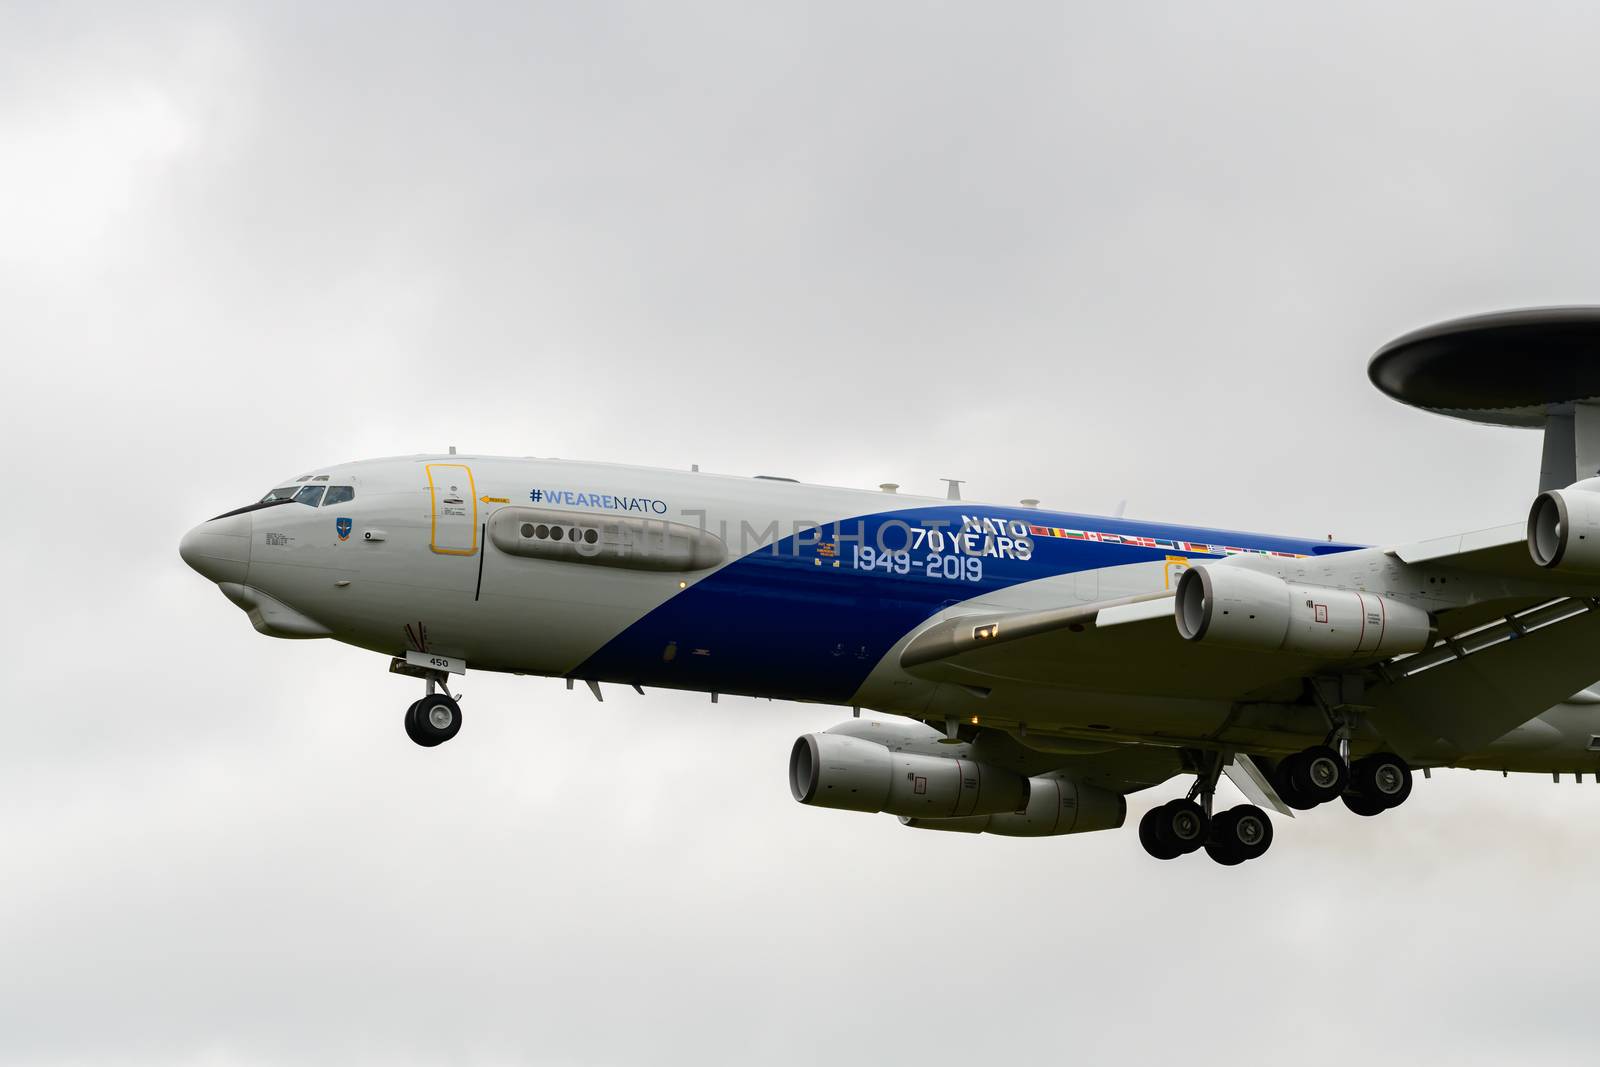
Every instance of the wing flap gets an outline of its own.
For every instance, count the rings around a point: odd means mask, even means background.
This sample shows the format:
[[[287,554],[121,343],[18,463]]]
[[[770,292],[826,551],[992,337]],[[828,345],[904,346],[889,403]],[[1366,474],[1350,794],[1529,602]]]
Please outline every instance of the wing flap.
[[[1600,644],[1600,600],[1565,599],[1520,613],[1477,633],[1456,638],[1429,651],[1396,662],[1387,681],[1376,684],[1366,693],[1370,720],[1397,752],[1416,763],[1448,762],[1484,746],[1597,681],[1600,669],[1593,652]]]

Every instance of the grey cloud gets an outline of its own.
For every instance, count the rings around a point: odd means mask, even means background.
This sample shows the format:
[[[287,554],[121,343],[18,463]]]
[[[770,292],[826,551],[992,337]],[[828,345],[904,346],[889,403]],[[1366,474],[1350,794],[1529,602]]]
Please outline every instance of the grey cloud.
[[[0,330],[12,481],[0,570],[10,594],[0,631],[13,670],[0,765],[0,1060],[19,1063],[842,1062],[931,1057],[1345,1061],[1362,1052],[1483,1064],[1587,1049],[1591,785],[1439,773],[1401,814],[1357,822],[1338,810],[1295,819],[1259,870],[1148,861],[1127,833],[1043,842],[954,839],[792,804],[781,774],[789,740],[843,710],[625,691],[599,705],[550,681],[468,677],[465,736],[444,750],[416,751],[398,729],[409,686],[352,648],[265,641],[175,558],[182,530],[317,462],[439,448],[582,457],[937,491],[941,475],[969,478],[969,495],[1207,523],[1382,542],[1517,520],[1534,485],[1538,441],[1400,409],[1366,385],[1365,357],[1390,337],[1446,315],[1596,297],[1593,14],[1580,6],[1031,5],[575,6],[171,5],[10,7],[0,18]]]

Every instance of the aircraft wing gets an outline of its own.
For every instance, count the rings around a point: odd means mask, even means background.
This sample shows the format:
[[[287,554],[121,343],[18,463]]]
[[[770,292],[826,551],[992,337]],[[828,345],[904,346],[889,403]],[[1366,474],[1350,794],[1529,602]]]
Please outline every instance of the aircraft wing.
[[[915,636],[901,652],[901,665],[921,677],[967,685],[988,685],[1000,681],[1063,686],[1090,691],[1204,698],[1295,699],[1301,692],[1301,679],[1319,665],[1315,659],[1290,653],[1253,651],[1200,644],[1183,640],[1173,622],[1173,593],[1160,593],[1041,611],[962,615],[939,623]]]
[[[1408,567],[1443,567],[1480,593],[1469,605],[1438,610],[1440,640],[1426,651],[1406,656],[1332,662],[1291,652],[1250,650],[1183,640],[1173,620],[1174,597],[1171,591],[1052,609],[963,615],[940,622],[916,635],[902,651],[901,666],[928,679],[971,686],[1013,683],[1048,685],[1101,693],[1241,701],[1300,701],[1308,677],[1354,670],[1368,674],[1366,693],[1358,707],[1396,750],[1415,763],[1442,763],[1476,750],[1600,679],[1600,587],[1589,581],[1540,570],[1529,558],[1523,527],[1511,526],[1375,551]]]
[[[1448,607],[1435,613],[1440,635],[1447,638],[1502,619],[1510,611],[1577,593],[1600,593],[1600,587],[1593,580],[1550,571],[1535,565],[1528,551],[1525,525],[1515,524],[1431,539],[1387,549],[1386,555],[1409,567],[1445,567],[1458,579],[1473,582],[1480,594],[1470,606]]]
[[[1370,687],[1365,698],[1368,718],[1399,753],[1414,762],[1447,762],[1483,747],[1552,706],[1585,691],[1600,674],[1600,600],[1590,597],[1564,598],[1510,614],[1498,622],[1449,639],[1424,652],[1392,661],[1381,669],[1382,679]]]
[[[1446,536],[1396,547],[1389,550],[1389,554],[1407,564],[1441,563],[1457,569],[1506,577],[1517,577],[1546,580],[1549,574],[1535,565],[1528,553],[1525,526],[1516,523],[1484,530]]]
[[[1229,649],[1183,641],[1172,620],[1174,593],[1169,591],[1041,610],[966,614],[948,619],[916,635],[902,652],[901,666],[925,676],[974,682],[977,675],[1043,684],[1056,683],[1107,692],[1132,692],[1210,697],[1263,696],[1262,687],[1299,680],[1306,672],[1328,668],[1326,661],[1285,653]],[[1529,558],[1523,526],[1509,525],[1379,550],[1365,550],[1371,563],[1357,571],[1366,579],[1378,564],[1447,569],[1480,589],[1470,606],[1443,608],[1436,613],[1441,634],[1449,636],[1498,620],[1508,612],[1572,593],[1573,579],[1542,570]],[[1325,581],[1305,579],[1313,584],[1339,585],[1336,575]]]

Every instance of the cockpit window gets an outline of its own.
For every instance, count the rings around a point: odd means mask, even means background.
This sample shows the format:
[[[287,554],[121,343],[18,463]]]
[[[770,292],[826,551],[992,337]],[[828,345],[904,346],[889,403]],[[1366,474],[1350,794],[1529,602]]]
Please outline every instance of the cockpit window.
[[[286,501],[294,499],[297,488],[292,486],[290,487],[276,488],[264,496],[258,503],[270,503],[280,501]]]
[[[322,506],[328,506],[353,500],[354,491],[352,486],[333,485],[328,487]]]
[[[301,488],[294,496],[294,500],[312,507],[318,507],[326,487],[321,485],[308,485]]]

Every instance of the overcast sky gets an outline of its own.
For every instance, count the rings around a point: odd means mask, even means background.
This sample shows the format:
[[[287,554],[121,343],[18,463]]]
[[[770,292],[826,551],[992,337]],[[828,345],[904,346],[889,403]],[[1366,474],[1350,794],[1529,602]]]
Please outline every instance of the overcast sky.
[[[1368,355],[1396,334],[1454,315],[1532,304],[1600,302],[1600,176],[1592,4],[452,4],[33,4],[0,3],[0,349],[12,491],[1,533],[9,688],[0,737],[0,1063],[19,1064],[1150,1062],[1337,1064],[1379,1055],[1483,1064],[1592,1055],[1599,786],[1440,772],[1398,812],[1361,821],[1336,804],[1286,822],[1269,857],[1243,868],[1146,858],[1130,825],[1183,782],[1134,798],[1127,831],[1029,842],[912,832],[892,819],[797,806],[783,777],[791,739],[847,716],[841,709],[617,690],[602,705],[553,681],[468,675],[462,736],[425,752],[400,727],[416,688],[367,651],[267,639],[176,555],[184,529],[316,464],[427,450],[553,455],[940,492],[939,477],[967,478],[969,496],[1234,527],[1385,543],[1517,521],[1537,484],[1537,435],[1460,424],[1394,405],[1366,382]]]

